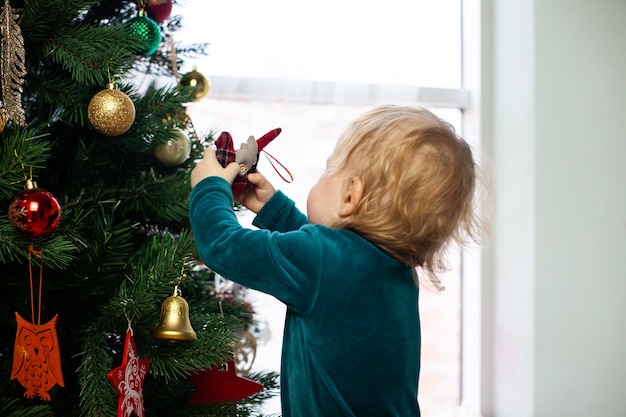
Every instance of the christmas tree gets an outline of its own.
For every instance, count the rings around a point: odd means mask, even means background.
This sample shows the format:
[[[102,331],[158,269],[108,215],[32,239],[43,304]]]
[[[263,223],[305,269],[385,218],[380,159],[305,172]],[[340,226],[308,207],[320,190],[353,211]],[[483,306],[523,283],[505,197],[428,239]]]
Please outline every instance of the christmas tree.
[[[260,414],[257,406],[276,393],[276,374],[235,372],[236,359],[246,352],[245,340],[254,321],[254,313],[241,293],[221,290],[216,276],[199,262],[188,222],[189,172],[214,134],[198,135],[184,107],[198,97],[198,87],[177,75],[183,60],[205,52],[206,44],[177,45],[173,37],[183,22],[171,13],[172,0],[123,1],[119,0],[5,0],[0,19],[1,89],[0,132],[0,415],[7,417],[113,417],[117,415],[150,416],[240,416]],[[249,392],[237,386],[240,381],[258,388]],[[215,380],[228,382],[211,388]],[[214,395],[226,389],[229,395]]]

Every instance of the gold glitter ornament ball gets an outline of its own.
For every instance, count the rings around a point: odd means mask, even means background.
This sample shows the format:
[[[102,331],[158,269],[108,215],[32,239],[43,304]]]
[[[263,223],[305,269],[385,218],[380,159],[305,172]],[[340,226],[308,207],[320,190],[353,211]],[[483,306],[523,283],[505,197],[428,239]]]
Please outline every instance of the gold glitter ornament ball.
[[[114,83],[109,83],[106,89],[99,92],[92,98],[88,106],[88,118],[94,128],[100,133],[106,136],[118,136],[128,131],[134,122],[135,118],[135,107],[130,97],[123,92],[118,90]]]

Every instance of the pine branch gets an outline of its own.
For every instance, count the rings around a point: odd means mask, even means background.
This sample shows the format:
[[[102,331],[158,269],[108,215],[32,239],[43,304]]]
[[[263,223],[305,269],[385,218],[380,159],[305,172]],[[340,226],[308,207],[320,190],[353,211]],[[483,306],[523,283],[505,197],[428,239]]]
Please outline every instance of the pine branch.
[[[247,378],[261,383],[264,387],[264,389],[243,401],[247,404],[260,404],[267,399],[272,398],[279,394],[279,374],[276,372],[269,372],[265,373],[257,372],[247,374]]]
[[[49,405],[26,406],[23,404],[17,399],[6,400],[0,399],[0,415],[4,417],[55,417]]]
[[[15,262],[17,261],[22,262],[26,261],[27,257],[21,246],[16,242],[15,233],[7,218],[3,216],[0,220],[0,262],[4,264]]]
[[[35,248],[41,252],[40,258],[35,261],[33,259],[33,264],[37,264],[41,263],[42,268],[56,270],[64,269],[70,266],[75,259],[77,248],[67,237],[61,234],[52,234],[50,236],[32,241],[24,238],[15,239],[18,243],[18,253],[23,255],[19,258],[28,259],[28,247],[32,244]]]
[[[45,140],[46,135],[40,134],[37,131],[31,124],[24,127],[14,126],[6,131],[0,141],[0,200],[10,200],[18,193],[24,190],[24,185],[27,179],[31,177],[31,169],[33,174],[33,177],[36,181],[39,170],[45,168],[46,162],[50,156],[51,146],[49,142]]]
[[[174,235],[165,231],[150,237],[137,253],[133,261],[133,266],[136,271],[149,271],[154,275],[160,277],[160,281],[164,280],[169,283],[173,284],[177,282],[184,265],[187,271],[191,269],[193,265],[190,255],[195,247],[193,237],[190,231],[187,230],[177,235]],[[152,281],[145,281],[149,284],[154,285]],[[148,289],[152,290],[155,288],[148,286]]]
[[[69,29],[60,34],[45,45],[44,52],[55,64],[59,64],[62,68],[70,73],[72,80],[83,85],[99,85],[104,88],[110,77],[119,74],[124,74],[132,68],[134,55],[133,51],[141,48],[142,44],[139,38],[132,35],[132,31],[126,24],[118,27],[106,26],[88,26],[84,25]]]
[[[81,248],[81,263],[75,267],[77,275],[88,277],[94,281],[100,281],[114,285],[119,281],[120,274],[128,270],[128,261],[134,250],[132,242],[132,236],[134,232],[134,226],[127,220],[116,222],[115,204],[106,205],[102,204],[91,212],[70,211],[65,214],[68,225],[62,222],[63,229],[68,231],[76,246]],[[107,291],[108,285],[104,285],[99,288],[94,288],[94,292]],[[100,212],[100,216],[93,215]]]
[[[80,393],[80,403],[85,417],[98,417],[115,416],[117,411],[117,398],[113,388],[107,378],[107,374],[108,370],[112,369],[113,362],[107,348],[107,344],[101,333],[92,327],[85,336],[83,356],[82,364],[78,370],[79,375]]]
[[[190,372],[200,370],[207,369],[232,359],[232,345],[236,339],[236,335],[232,327],[236,327],[237,319],[233,317],[223,318],[216,314],[208,314],[200,315],[193,313],[192,326],[197,329],[198,339],[190,342],[174,343],[167,341],[153,341],[154,349],[149,350],[144,353],[151,361],[150,373],[156,378],[167,383],[187,378]],[[190,312],[198,307],[192,304],[190,308]]]
[[[35,46],[50,39],[51,34],[61,34],[76,24],[77,16],[83,16],[89,8],[101,2],[97,0],[29,0],[27,1],[22,1],[23,5],[21,17],[21,25],[24,38],[28,40],[28,44],[27,51],[39,52]]]
[[[184,107],[192,100],[192,88],[183,88],[173,84],[168,86],[158,87],[153,83],[147,87],[145,92],[140,97],[131,93],[131,98],[133,99],[137,113],[138,122],[149,123],[148,125],[144,124],[144,129],[150,131],[152,129],[145,129],[145,127],[149,127],[155,125],[155,120],[150,118],[158,116],[158,120],[175,119],[179,112],[184,111]],[[129,87],[121,85],[120,89],[125,89]]]
[[[187,175],[179,172],[175,172],[170,175],[149,181],[144,178],[137,178],[127,184],[124,189],[128,190],[123,198],[125,202],[125,215],[133,219],[143,219],[146,223],[159,224],[168,224],[170,228],[188,227],[188,197],[190,189]]]

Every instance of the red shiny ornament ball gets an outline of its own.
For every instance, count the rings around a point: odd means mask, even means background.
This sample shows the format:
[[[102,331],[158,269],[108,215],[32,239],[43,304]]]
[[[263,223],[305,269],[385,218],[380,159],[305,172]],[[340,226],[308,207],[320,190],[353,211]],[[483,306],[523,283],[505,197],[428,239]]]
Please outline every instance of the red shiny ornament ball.
[[[49,192],[36,186],[35,182],[29,181],[25,190],[17,195],[10,204],[8,212],[9,221],[17,233],[30,239],[37,239],[48,235],[54,231],[58,227],[61,217],[61,208],[56,198]]]
[[[147,13],[149,18],[160,24],[168,18],[170,17],[172,9],[173,1],[171,0],[148,0],[145,6],[145,10]]]

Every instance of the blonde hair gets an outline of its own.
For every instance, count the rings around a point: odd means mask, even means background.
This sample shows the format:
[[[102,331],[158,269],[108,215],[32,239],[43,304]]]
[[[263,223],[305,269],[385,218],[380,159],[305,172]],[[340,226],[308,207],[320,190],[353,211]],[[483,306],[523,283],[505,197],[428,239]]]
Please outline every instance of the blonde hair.
[[[347,178],[359,178],[364,185],[363,195],[354,213],[338,221],[333,227],[350,229],[377,245],[388,254],[409,265],[423,269],[432,283],[439,288],[438,273],[446,269],[445,255],[449,242],[454,241],[462,245],[470,240],[478,242],[482,226],[474,206],[477,183],[477,168],[470,146],[456,134],[453,127],[427,110],[413,107],[388,105],[375,108],[350,124],[341,136],[328,162],[328,169],[337,170]]]

